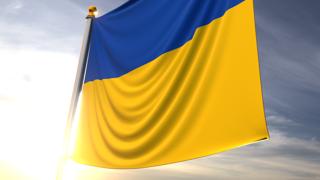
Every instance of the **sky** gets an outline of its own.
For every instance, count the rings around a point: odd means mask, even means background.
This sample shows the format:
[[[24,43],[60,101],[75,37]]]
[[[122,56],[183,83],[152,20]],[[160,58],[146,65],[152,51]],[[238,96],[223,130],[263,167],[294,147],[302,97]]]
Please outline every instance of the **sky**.
[[[93,179],[101,180],[110,179],[198,179],[320,179],[320,50],[320,0],[255,0],[256,23],[261,73],[266,115],[271,137],[270,141],[265,141],[204,158],[166,166],[137,170],[111,170],[80,165],[69,161],[65,168],[65,179],[69,180],[74,179],[78,180]],[[57,158],[60,147],[75,75],[84,30],[87,7],[92,4],[97,6],[101,15],[125,2],[125,0],[94,0],[88,1],[66,0],[0,0],[0,64],[0,179],[20,180],[37,179],[54,179]]]

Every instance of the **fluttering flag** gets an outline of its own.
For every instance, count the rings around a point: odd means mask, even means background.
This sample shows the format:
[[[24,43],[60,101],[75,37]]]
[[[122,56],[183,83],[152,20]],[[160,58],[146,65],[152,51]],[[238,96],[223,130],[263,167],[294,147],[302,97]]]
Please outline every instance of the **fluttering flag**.
[[[82,101],[74,151],[72,157],[75,161],[85,164],[102,167],[113,168],[139,168],[155,166],[197,158],[213,154],[268,138],[268,132],[265,120],[260,80],[253,5],[253,0],[131,0],[118,8],[100,17],[93,20],[89,50],[88,61],[82,95]]]

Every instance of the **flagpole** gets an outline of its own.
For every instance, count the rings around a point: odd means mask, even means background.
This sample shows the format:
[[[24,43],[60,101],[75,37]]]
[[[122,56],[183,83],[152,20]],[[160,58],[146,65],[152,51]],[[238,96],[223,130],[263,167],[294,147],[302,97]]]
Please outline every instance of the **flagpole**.
[[[64,134],[63,149],[61,158],[58,164],[56,178],[56,180],[62,180],[63,178],[63,174],[64,166],[65,166],[68,159],[68,155],[71,133],[73,123],[78,103],[81,90],[83,85],[88,56],[90,39],[91,35],[92,23],[94,18],[97,11],[97,8],[94,6],[90,6],[88,9],[88,14],[86,18],[86,24],[85,31],[82,44],[77,71],[72,94],[67,121]]]

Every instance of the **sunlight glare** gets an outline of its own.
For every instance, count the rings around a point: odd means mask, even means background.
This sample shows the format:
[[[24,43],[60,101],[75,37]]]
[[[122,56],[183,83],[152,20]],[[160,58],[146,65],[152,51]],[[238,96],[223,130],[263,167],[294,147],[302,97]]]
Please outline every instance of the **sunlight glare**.
[[[77,57],[72,54],[61,53],[31,50],[0,50],[1,57],[0,62],[2,65],[0,68],[0,82],[2,82],[0,90],[0,140],[1,144],[0,153],[0,166],[10,168],[16,176],[12,176],[12,180],[19,177],[23,177],[23,179],[47,179],[45,180],[55,179],[56,170],[58,157],[61,150],[64,129],[66,122],[68,107],[71,95],[77,62]],[[0,178],[8,176],[8,171],[4,172],[0,172]]]

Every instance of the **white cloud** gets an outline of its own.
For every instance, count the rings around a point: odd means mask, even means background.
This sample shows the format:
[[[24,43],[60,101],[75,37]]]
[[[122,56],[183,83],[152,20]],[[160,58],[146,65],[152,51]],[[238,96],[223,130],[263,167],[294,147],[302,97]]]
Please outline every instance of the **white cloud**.
[[[271,116],[267,116],[267,122],[272,125],[278,125],[293,126],[299,126],[299,124],[297,122],[283,116],[275,115],[269,115]]]
[[[19,9],[23,8],[24,4],[20,1],[14,0],[15,1],[11,1],[4,9],[6,12],[10,14],[11,13],[16,13],[16,11],[21,10]]]

